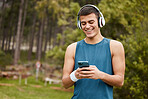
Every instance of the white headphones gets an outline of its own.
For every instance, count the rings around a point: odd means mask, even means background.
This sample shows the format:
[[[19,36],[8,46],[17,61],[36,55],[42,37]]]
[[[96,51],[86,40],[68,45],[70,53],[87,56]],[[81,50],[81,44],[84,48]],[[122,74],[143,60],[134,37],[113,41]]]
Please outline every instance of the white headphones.
[[[88,5],[84,5],[83,8],[82,6],[78,13],[77,18],[77,25],[80,30],[81,28],[80,16],[79,15],[81,10],[85,7],[92,7],[96,9],[99,13],[100,15],[98,21],[98,25],[100,28],[104,26],[105,24],[105,20],[102,13],[100,11],[96,6],[90,4],[86,4]]]

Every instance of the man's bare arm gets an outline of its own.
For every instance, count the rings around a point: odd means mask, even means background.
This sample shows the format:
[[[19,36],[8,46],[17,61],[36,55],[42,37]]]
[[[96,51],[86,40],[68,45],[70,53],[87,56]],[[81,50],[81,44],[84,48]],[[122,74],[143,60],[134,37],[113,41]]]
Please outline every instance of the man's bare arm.
[[[114,75],[110,75],[105,73],[103,73],[102,78],[103,81],[113,86],[115,86],[119,87],[123,86],[124,80],[125,64],[125,57],[123,45],[119,42],[117,41],[111,40],[110,45],[111,52],[112,56],[112,63]]]
[[[76,43],[74,43],[68,46],[65,54],[65,58],[63,70],[63,75],[62,79],[63,85],[65,88],[69,88],[69,87],[73,86],[74,82],[70,79],[70,75],[74,68],[75,61],[74,57],[75,55]]]

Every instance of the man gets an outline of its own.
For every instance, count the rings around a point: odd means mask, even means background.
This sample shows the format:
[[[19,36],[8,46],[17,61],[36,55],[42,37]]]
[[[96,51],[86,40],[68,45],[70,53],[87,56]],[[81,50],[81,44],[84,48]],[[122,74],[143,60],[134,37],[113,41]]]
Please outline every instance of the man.
[[[124,81],[125,63],[124,49],[122,44],[118,41],[112,40],[106,38],[101,35],[100,28],[104,26],[105,25],[105,21],[103,15],[96,6],[92,5],[88,4],[90,5],[86,5],[81,8],[78,14],[78,27],[85,33],[86,37],[82,40],[78,42],[72,44],[68,46],[65,54],[65,58],[63,70],[63,76],[62,80],[64,88],[68,88],[74,85],[74,94],[72,98],[73,99],[113,99],[113,86],[117,86],[119,87],[123,86]],[[81,68],[78,67],[78,61],[88,61],[90,65],[89,67],[85,67]]]

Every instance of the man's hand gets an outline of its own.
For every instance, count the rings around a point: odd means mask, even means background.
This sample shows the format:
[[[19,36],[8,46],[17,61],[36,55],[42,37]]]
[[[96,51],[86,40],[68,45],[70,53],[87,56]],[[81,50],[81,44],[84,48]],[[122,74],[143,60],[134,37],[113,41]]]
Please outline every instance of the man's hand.
[[[104,73],[102,72],[94,65],[90,65],[89,67],[78,68],[75,73],[76,78],[81,79],[85,78],[94,79],[100,79],[104,76],[102,74]]]

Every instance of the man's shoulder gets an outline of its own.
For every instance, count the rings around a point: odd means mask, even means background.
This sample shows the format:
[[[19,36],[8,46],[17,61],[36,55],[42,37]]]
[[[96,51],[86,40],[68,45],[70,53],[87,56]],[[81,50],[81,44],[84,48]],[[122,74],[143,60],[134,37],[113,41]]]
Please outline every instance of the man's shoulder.
[[[123,47],[122,43],[116,40],[111,40],[110,42],[110,46],[112,54],[119,53],[117,52],[124,51],[124,47]]]
[[[119,47],[123,46],[122,43],[116,40],[110,40],[110,45],[113,47]]]
[[[78,42],[73,42],[75,43],[71,43],[70,46],[69,44],[67,48],[71,49],[72,48],[76,47],[77,43]]]
[[[69,45],[68,46],[66,50],[68,51],[66,52],[75,52],[76,47],[77,43],[78,42],[73,42],[75,43],[72,43]]]
[[[75,49],[76,49],[77,42],[71,44],[67,47],[66,51],[66,55],[70,55],[70,56],[74,57],[75,53]]]
[[[68,45],[67,49],[74,50],[75,50],[77,45],[79,45],[83,44],[83,40],[80,40],[80,41],[72,43],[69,45]]]

